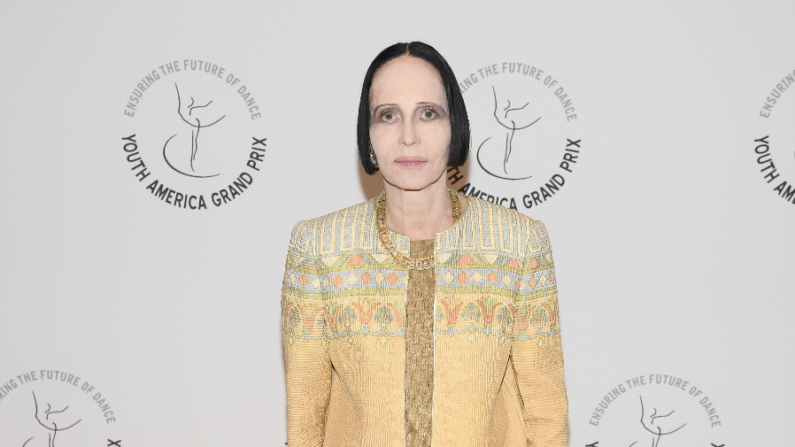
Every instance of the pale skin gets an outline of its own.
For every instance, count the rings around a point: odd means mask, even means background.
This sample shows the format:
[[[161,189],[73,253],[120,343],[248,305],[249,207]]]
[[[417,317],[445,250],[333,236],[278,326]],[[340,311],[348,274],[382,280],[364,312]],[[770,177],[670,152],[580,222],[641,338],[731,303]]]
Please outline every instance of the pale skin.
[[[432,65],[421,59],[405,55],[387,62],[374,75],[370,91],[371,124],[370,129],[370,138],[379,168],[383,176],[386,195],[386,226],[392,230],[415,240],[427,240],[453,226],[452,206],[446,184],[447,155],[451,137],[451,131],[446,96],[440,75]],[[469,201],[459,193],[462,211],[466,210]]]

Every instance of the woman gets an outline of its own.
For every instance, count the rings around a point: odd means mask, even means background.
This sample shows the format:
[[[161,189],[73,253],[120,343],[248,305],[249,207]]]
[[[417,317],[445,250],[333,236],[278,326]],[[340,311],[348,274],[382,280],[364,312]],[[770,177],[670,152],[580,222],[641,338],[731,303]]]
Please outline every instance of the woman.
[[[544,225],[519,213],[473,197],[467,198],[446,188],[446,169],[463,165],[469,148],[469,128],[464,102],[451,68],[437,51],[423,42],[394,44],[377,56],[367,71],[360,100],[358,135],[359,156],[367,174],[382,171],[385,191],[379,198],[314,219],[297,223],[292,232],[283,286],[282,301],[288,413],[288,443],[290,447],[323,446],[452,446],[567,446],[567,406],[558,320],[556,282],[547,234]]]

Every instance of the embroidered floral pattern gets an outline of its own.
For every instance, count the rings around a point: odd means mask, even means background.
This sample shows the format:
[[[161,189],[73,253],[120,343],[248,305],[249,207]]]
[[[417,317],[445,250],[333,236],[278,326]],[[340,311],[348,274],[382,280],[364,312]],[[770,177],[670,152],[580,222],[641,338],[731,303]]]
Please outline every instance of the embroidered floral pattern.
[[[557,335],[557,296],[553,295],[521,305],[507,303],[485,294],[466,302],[454,295],[439,298],[435,314],[437,332],[450,335],[474,332],[503,335],[509,338],[520,340]],[[323,337],[336,338],[359,334],[403,336],[405,325],[405,299],[398,299],[388,303],[378,302],[370,298],[337,306],[329,305],[321,306],[310,300],[287,302],[283,316],[284,333],[299,337],[314,339]]]
[[[284,319],[284,330],[289,333],[294,331],[296,326],[298,326],[301,320],[300,315],[299,308],[293,307],[289,312],[285,314]]]
[[[391,323],[393,319],[391,312],[387,306],[382,306],[376,314],[375,313],[374,319],[379,322],[383,324]]]
[[[460,315],[461,318],[466,318],[472,320],[476,320],[480,319],[483,315],[480,311],[480,307],[476,307],[476,305],[470,302],[469,304]]]
[[[508,307],[506,306],[502,306],[501,310],[496,316],[497,321],[504,325],[509,325],[513,322],[512,316]]]
[[[351,321],[357,317],[356,313],[351,311],[350,307],[346,306],[343,312],[339,315],[338,319],[340,323],[344,325],[349,326]]]

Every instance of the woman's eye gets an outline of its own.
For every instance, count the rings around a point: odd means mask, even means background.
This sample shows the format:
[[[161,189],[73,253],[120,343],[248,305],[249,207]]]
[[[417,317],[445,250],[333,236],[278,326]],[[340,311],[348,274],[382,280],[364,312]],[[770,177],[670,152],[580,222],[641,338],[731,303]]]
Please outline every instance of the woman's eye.
[[[425,119],[430,120],[435,118],[436,116],[436,112],[432,109],[425,109],[427,110],[423,111],[422,116]]]
[[[382,115],[382,119],[387,122],[391,122],[396,120],[397,118],[396,114],[392,112],[384,112]]]

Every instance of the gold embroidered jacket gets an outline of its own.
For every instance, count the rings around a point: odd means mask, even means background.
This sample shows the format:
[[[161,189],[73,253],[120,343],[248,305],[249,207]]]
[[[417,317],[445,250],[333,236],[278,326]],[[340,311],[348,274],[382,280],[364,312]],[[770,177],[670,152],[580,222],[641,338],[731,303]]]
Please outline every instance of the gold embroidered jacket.
[[[567,445],[567,404],[558,316],[556,277],[545,225],[520,213],[473,197],[464,215],[453,227],[434,236],[435,278],[432,442],[435,447],[563,447]],[[289,447],[347,446],[402,447],[405,441],[404,424],[405,309],[408,272],[397,265],[379,243],[375,220],[375,199],[314,219],[297,223],[291,235],[282,292],[283,339],[286,371],[288,435]],[[408,255],[409,238],[391,232],[394,245]]]

